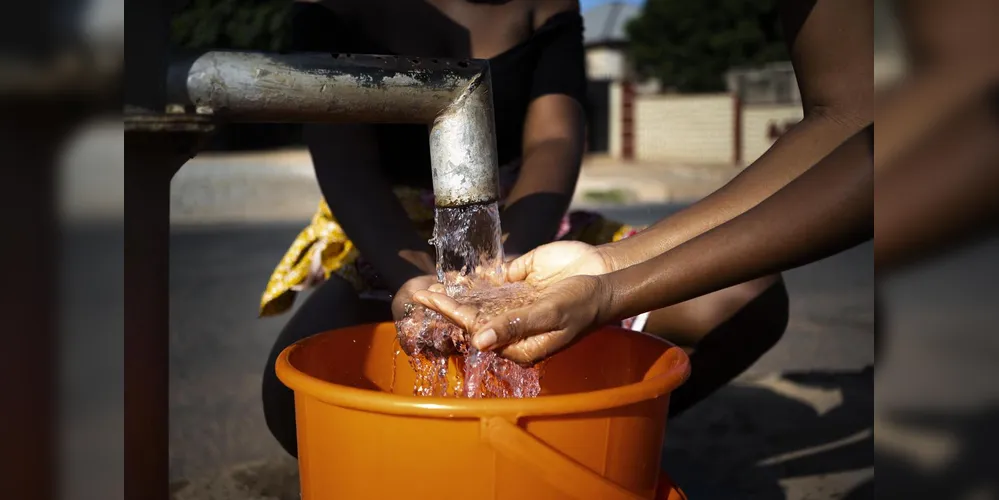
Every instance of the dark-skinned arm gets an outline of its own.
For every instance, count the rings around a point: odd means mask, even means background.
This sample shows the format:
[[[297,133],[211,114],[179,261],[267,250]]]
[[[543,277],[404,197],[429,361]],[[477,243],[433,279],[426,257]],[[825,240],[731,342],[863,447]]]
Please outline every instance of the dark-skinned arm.
[[[582,111],[575,99],[562,95],[546,95],[531,102],[525,128],[523,165],[517,181],[508,197],[502,217],[506,235],[505,248],[508,254],[522,254],[554,239],[561,220],[569,206],[578,176],[582,157]]]
[[[304,134],[317,167],[316,172],[324,196],[333,214],[359,250],[373,265],[393,292],[398,289],[409,279],[434,272],[434,261],[428,241],[419,235],[392,189],[391,185],[379,169],[379,156],[373,127],[366,125],[310,125],[305,127]]]
[[[847,139],[873,121],[874,110],[872,52],[873,40],[873,9],[870,0],[819,0],[809,9],[812,1],[786,0],[780,3],[780,13],[802,99],[804,118],[779,138],[770,149],[727,184],[690,207],[621,242],[606,246],[609,264],[616,270],[652,258],[740,215],[775,193],[806,171]]]
[[[999,101],[999,84],[990,92],[982,91],[977,99],[971,100],[948,119],[937,124],[926,137],[876,173],[875,222],[877,229],[875,244],[875,264],[879,272],[888,273],[983,235],[980,230],[993,224],[999,214],[999,197],[995,195],[999,183]],[[876,142],[878,151],[882,147],[879,135]]]
[[[569,206],[579,173],[584,144],[584,113],[579,101],[585,93],[585,64],[581,29],[576,33],[570,33],[553,40],[540,55],[535,71],[532,92],[535,96],[528,107],[524,127],[521,171],[513,188],[508,195],[502,217],[506,254],[521,254],[554,239],[562,218]],[[554,15],[565,12],[579,12],[578,2],[562,0],[539,1],[533,16],[536,30]]]
[[[980,230],[992,227],[999,210],[999,199],[995,195],[999,180],[999,64],[994,52],[999,43],[999,31],[995,30],[995,19],[999,19],[999,2],[975,2],[956,8],[945,2],[900,2],[895,4],[907,50],[909,71],[905,79],[878,102],[875,166],[875,264],[880,276],[959,246],[991,232]]]
[[[873,124],[848,140],[823,160],[770,197],[745,213],[654,258],[624,269],[601,275],[578,274],[544,286],[535,302],[528,306],[483,318],[479,308],[461,304],[439,291],[422,291],[414,295],[415,301],[440,312],[472,333],[471,343],[478,349],[499,349],[502,355],[520,362],[529,363],[544,358],[565,347],[576,337],[597,326],[676,304],[733,285],[793,268],[823,258],[870,239],[873,233],[873,129]]]
[[[873,124],[849,139],[828,156],[775,194],[743,214],[648,261],[599,277],[606,299],[597,316],[597,323],[601,324],[674,304],[742,282],[800,266],[839,252],[868,240],[873,236]]]

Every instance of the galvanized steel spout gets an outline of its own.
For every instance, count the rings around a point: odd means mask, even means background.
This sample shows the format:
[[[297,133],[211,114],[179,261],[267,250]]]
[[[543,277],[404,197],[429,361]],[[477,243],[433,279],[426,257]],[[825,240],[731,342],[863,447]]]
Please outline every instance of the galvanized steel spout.
[[[431,125],[430,138],[431,164],[436,205],[442,207],[455,207],[496,201],[499,196],[496,143],[490,78],[487,61],[427,59],[386,56],[313,53],[284,55],[246,52],[208,52],[195,59],[171,66],[168,81],[169,103],[195,106],[199,113],[210,113],[225,120],[243,122],[352,123],[421,123]]]

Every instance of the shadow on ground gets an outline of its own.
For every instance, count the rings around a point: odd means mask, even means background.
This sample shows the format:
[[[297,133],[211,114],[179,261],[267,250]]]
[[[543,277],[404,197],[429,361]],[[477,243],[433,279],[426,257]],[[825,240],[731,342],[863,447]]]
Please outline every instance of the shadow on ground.
[[[691,498],[817,499],[822,498],[873,498],[873,368],[850,372],[797,372],[765,376],[732,384],[669,423],[662,465]]]
[[[227,469],[216,476],[209,476],[196,481],[180,480],[171,484],[171,500],[206,500],[238,498],[244,500],[300,500],[297,461],[288,457],[281,459],[274,459],[269,461],[249,463]]]

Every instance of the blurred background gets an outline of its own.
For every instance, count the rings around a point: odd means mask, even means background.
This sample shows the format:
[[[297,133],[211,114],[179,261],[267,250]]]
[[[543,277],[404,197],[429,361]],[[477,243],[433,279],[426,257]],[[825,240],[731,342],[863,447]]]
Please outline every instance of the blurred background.
[[[215,136],[210,148],[184,166],[172,183],[170,467],[176,499],[221,498],[297,499],[295,467],[266,430],[260,402],[260,374],[272,342],[289,315],[256,319],[259,295],[274,265],[314,212],[321,197],[297,127],[285,125],[231,125]],[[796,81],[782,39],[774,2],[686,2],[663,0],[620,2],[582,1],[589,85],[588,151],[573,203],[631,224],[650,224],[714,191],[762,154],[802,114]],[[692,498],[752,498],[775,499],[871,498],[873,493],[873,451],[874,271],[872,246],[868,245],[785,274],[793,313],[783,341],[736,382],[670,424],[663,465]],[[174,42],[188,48],[224,47],[281,50],[287,40],[283,30],[285,1],[192,0],[173,20]],[[899,58],[886,55],[878,73],[885,80],[899,76]]]
[[[987,465],[995,444],[996,358],[997,242],[994,238],[876,283],[872,244],[784,274],[791,297],[791,321],[781,342],[741,378],[670,424],[663,465],[691,498],[833,499],[874,497],[874,463],[882,469],[880,487],[891,498],[997,498],[994,468]],[[14,287],[3,298],[5,315],[27,310],[28,321],[7,326],[15,340],[47,320],[57,325],[57,343],[28,345],[58,353],[52,384],[58,384],[60,498],[121,498],[123,287],[121,223],[124,217],[124,137],[119,114],[125,19],[122,1],[93,1],[27,4],[7,19],[13,43],[4,48],[16,64],[1,65],[7,166],[0,184],[12,227],[3,247]],[[274,265],[314,212],[320,194],[297,126],[241,125],[221,128],[208,148],[174,176],[171,195],[170,330],[170,480],[174,499],[297,499],[297,470],[266,430],[259,398],[260,374],[272,342],[289,315],[257,320],[258,297]],[[711,193],[764,152],[802,114],[796,85],[770,2],[583,1],[589,85],[588,152],[573,203],[635,225],[653,222]],[[178,49],[233,48],[281,51],[287,45],[285,0],[189,0],[172,20],[172,39]],[[873,0],[875,5],[874,79],[880,88],[905,78],[907,65],[889,0]],[[59,226],[58,255],[41,251],[47,220],[22,204],[29,187],[22,173],[37,166],[24,153],[29,146],[56,158],[36,168],[53,166],[38,207],[52,200]],[[26,386],[24,367],[36,360],[16,342],[6,351],[24,353],[3,371],[4,389]],[[56,311],[24,309],[24,298],[36,293],[40,277],[51,278],[59,290],[39,296]],[[873,373],[876,287],[885,335],[877,380]],[[4,421],[5,443],[18,438],[24,429]],[[666,31],[686,33],[682,41],[661,36]]]

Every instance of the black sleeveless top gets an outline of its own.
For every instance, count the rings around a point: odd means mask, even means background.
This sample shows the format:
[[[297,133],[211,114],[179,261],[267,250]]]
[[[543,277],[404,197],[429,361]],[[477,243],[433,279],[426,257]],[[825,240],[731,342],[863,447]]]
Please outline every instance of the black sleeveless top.
[[[340,1],[328,4],[295,3],[292,21],[292,49],[298,51],[396,55],[450,58],[468,58],[467,29],[458,26],[425,2],[402,2],[391,0],[391,9],[381,10],[371,5],[381,3],[376,0]],[[586,83],[582,17],[576,12],[564,12],[553,16],[526,40],[490,60],[499,165],[515,165],[521,154],[524,123],[528,106],[533,99],[547,94],[565,94],[585,104]],[[425,125],[375,125],[382,170],[392,184],[424,188],[432,188],[428,130]],[[452,47],[466,47],[462,53]]]

